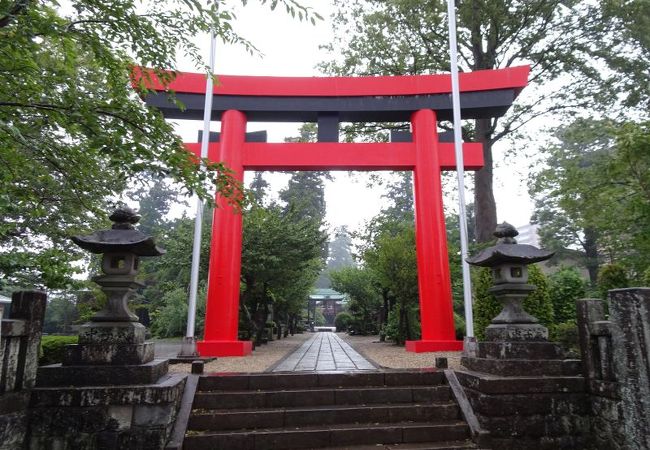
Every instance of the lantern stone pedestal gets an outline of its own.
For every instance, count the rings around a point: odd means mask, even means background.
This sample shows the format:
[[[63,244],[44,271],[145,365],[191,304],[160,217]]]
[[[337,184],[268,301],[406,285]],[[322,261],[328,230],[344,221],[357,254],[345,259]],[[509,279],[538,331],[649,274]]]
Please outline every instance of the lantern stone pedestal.
[[[491,448],[503,450],[516,449],[540,449],[585,448],[589,425],[588,421],[589,407],[579,360],[565,359],[561,346],[548,341],[548,330],[522,308],[522,302],[536,287],[526,283],[528,276],[526,265],[550,258],[552,254],[527,245],[520,245],[513,239],[518,233],[511,225],[501,224],[495,234],[499,239],[496,245],[485,250],[475,257],[467,259],[469,263],[491,268],[495,284],[490,290],[504,306],[486,329],[486,341],[478,342],[475,355],[461,357],[462,367],[456,374],[481,425],[490,432]]]
[[[186,374],[168,374],[168,359],[154,359],[154,343],[145,341],[145,328],[128,308],[127,303],[133,292],[142,285],[136,281],[139,256],[159,256],[165,252],[155,246],[153,239],[135,230],[133,226],[140,219],[132,210],[125,208],[115,211],[111,217],[115,223],[111,229],[99,231],[88,236],[72,238],[82,248],[102,254],[102,275],[93,278],[108,298],[104,309],[96,313],[89,322],[81,326],[78,344],[66,346],[63,363],[38,368],[36,386],[31,395],[30,434],[29,448],[90,449],[102,448],[119,449],[136,448],[159,449],[164,448],[172,430],[187,378]]]

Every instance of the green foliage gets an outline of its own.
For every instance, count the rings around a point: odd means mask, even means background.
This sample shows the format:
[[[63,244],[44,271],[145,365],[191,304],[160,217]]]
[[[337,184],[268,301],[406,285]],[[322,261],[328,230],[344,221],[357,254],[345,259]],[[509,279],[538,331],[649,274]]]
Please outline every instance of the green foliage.
[[[577,356],[580,352],[579,345],[579,341],[578,328],[575,320],[559,323],[549,328],[549,340],[553,342],[558,342],[565,350],[573,353]]]
[[[498,315],[502,308],[501,303],[487,290],[494,285],[490,268],[472,268],[473,305],[474,331],[478,340],[485,340],[485,330],[490,323],[492,319]]]
[[[403,345],[406,340],[416,340],[420,338],[419,308],[414,305],[404,305],[398,304],[388,313],[388,320],[384,330],[386,338],[394,342],[399,345]]]
[[[349,313],[345,312],[341,312],[336,315],[335,320],[336,332],[344,332],[348,330],[354,319]]]
[[[187,288],[181,287],[177,287],[165,292],[160,303],[162,306],[157,310],[151,313],[152,322],[151,331],[153,335],[160,338],[181,336],[185,335],[186,329],[188,310],[188,296]],[[206,291],[204,285],[199,290],[197,297],[196,325],[195,334],[200,336],[203,331],[203,325],[205,314],[205,307]]]
[[[76,299],[74,295],[66,295],[56,294],[50,296],[45,312],[43,327],[43,333],[72,333],[71,326],[78,320],[78,314],[76,304]]]
[[[544,149],[547,167],[537,173],[530,186],[531,193],[536,199],[536,220],[541,226],[542,241],[546,247],[561,251],[566,248],[580,248],[584,253],[585,266],[589,269],[592,284],[596,283],[599,261],[604,254],[629,268],[632,273],[639,274],[650,264],[650,238],[646,230],[650,228],[650,195],[647,188],[650,182],[650,122],[618,124],[608,121],[579,120],[559,130],[556,135],[556,143]]]
[[[293,209],[285,210],[276,204],[265,208],[255,206],[244,212],[244,228],[241,278],[243,283],[242,296],[243,303],[249,312],[253,323],[248,324],[259,332],[269,313],[269,305],[272,304],[275,320],[279,322],[281,316],[284,321],[300,315],[315,280],[322,267],[321,252],[325,237],[320,230],[320,222],[311,218],[301,217],[299,212]]]
[[[369,246],[363,251],[363,258],[366,265],[374,274],[376,282],[380,287],[383,296],[390,300],[388,306],[389,310],[396,310],[399,314],[391,316],[398,322],[396,331],[390,333],[387,328],[386,336],[393,336],[400,343],[407,339],[414,339],[414,334],[420,327],[416,326],[419,303],[418,280],[415,240],[415,230],[412,222],[396,222],[389,220],[381,219],[375,223],[374,237]]]
[[[642,286],[649,287],[650,287],[650,267],[648,267],[644,272],[642,278]]]
[[[502,310],[502,304],[487,290],[493,285],[490,268],[481,268],[474,271],[473,276],[474,301],[473,305],[475,334],[478,340],[485,340],[485,330],[492,320]],[[536,265],[528,265],[529,275],[528,284],[534,285],[537,289],[522,302],[525,311],[537,318],[544,326],[550,327],[554,324],[553,307],[549,293],[549,283],[546,277]]]
[[[629,282],[625,268],[619,264],[613,263],[602,266],[598,274],[598,290],[602,299],[607,299],[609,290],[629,287]]]
[[[549,278],[549,293],[554,311],[554,318],[556,323],[575,322],[576,318],[576,301],[581,298],[585,298],[586,285],[584,280],[575,268],[566,267],[554,273]]]
[[[377,326],[376,319],[379,312],[381,298],[375,281],[373,272],[366,268],[348,267],[344,267],[330,273],[333,289],[339,292],[348,294],[349,300],[347,307],[349,313],[353,319],[351,326],[357,334],[361,334],[365,335],[377,331]]]
[[[461,72],[502,68],[527,64],[531,65],[530,86],[504,117],[477,120],[467,131],[466,140],[483,142],[486,155],[490,155],[493,143],[505,138],[519,135],[530,121],[539,116],[569,114],[586,107],[610,113],[611,105],[631,107],[636,106],[641,114],[648,114],[647,78],[649,64],[647,40],[648,30],[647,21],[638,19],[636,10],[646,11],[642,1],[593,1],[533,0],[514,2],[499,0],[465,0],[456,4],[457,16],[459,61]],[[325,72],[340,75],[404,75],[449,72],[446,2],[439,0],[335,0],[337,11],[334,17],[335,40],[327,47],[332,58],[321,66]],[[492,158],[486,156],[485,167],[476,173],[476,185],[483,188],[475,190],[477,240],[484,242],[491,240],[496,222],[496,209],[492,191]]]
[[[63,361],[65,350],[65,345],[78,343],[78,336],[62,336],[46,335],[41,337],[41,343],[39,355],[39,365],[46,365],[60,363]]]
[[[168,177],[182,184],[184,193],[195,192],[208,201],[212,199],[215,186],[221,194],[239,200],[239,186],[223,165],[206,161],[207,171],[199,171],[177,135],[159,112],[146,107],[139,94],[144,94],[144,79],[131,79],[135,65],[153,68],[164,85],[174,79],[177,56],[187,56],[197,67],[205,67],[194,37],[213,31],[222,41],[241,44],[251,52],[255,48],[233,30],[233,5],[225,0],[206,2],[175,0],[161,5],[157,2],[72,0],[62,5],[56,0],[0,2],[0,213],[0,277],[15,285],[66,288],[75,271],[70,264],[83,256],[69,240],[69,236],[100,227],[112,198],[118,198],[129,182],[141,179],[144,174]],[[293,14],[312,21],[317,15],[292,0],[273,0],[269,6],[283,5]]]

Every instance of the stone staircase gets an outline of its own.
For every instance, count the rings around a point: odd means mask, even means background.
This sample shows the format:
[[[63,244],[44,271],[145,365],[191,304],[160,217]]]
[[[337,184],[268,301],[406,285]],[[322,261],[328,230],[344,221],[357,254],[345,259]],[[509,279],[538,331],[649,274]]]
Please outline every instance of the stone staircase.
[[[426,449],[449,450],[477,448],[470,439],[470,428],[463,419],[443,372],[433,370],[429,371],[395,371],[214,375],[200,377],[183,445],[186,450],[212,449],[235,450],[308,449]]]

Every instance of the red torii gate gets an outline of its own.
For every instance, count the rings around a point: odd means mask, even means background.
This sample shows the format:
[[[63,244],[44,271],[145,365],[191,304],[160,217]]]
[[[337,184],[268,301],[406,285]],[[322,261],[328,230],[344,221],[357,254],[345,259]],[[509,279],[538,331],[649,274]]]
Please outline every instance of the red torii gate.
[[[422,340],[406,342],[406,351],[423,352],[462,349],[462,342],[455,339],[440,171],[456,169],[453,143],[440,142],[437,131],[437,120],[451,118],[450,75],[392,77],[282,78],[270,77],[219,76],[219,83],[214,89],[212,120],[221,120],[220,142],[209,144],[208,159],[222,162],[232,169],[236,178],[242,182],[244,170],[294,171],[299,170],[413,170],[414,176],[416,243]],[[240,356],[251,353],[252,342],[238,340],[238,326],[242,239],[242,218],[224,198],[218,197],[213,222],[204,340],[196,343],[201,356]],[[527,82],[528,66],[507,69],[466,73],[460,75],[461,104],[465,118],[498,116],[504,113]],[[407,121],[411,121],[412,137],[411,142],[374,143],[338,143],[338,121]],[[318,143],[271,143],[246,141],[246,119],[261,121],[318,121]],[[205,74],[180,74],[169,87],[187,108],[181,111],[162,96],[148,95],[147,104],[158,107],[169,118],[201,118],[205,91]],[[483,166],[482,144],[465,142],[463,149],[466,170],[477,170]],[[196,154],[200,154],[200,144],[186,144]]]

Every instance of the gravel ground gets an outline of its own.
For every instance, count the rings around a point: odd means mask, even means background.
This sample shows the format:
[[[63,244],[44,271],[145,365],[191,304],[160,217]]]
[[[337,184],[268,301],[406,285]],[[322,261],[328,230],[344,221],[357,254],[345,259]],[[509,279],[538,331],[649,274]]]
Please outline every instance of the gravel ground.
[[[449,367],[455,369],[459,367],[461,352],[414,353],[406,352],[403,346],[397,346],[389,342],[379,342],[378,336],[350,336],[344,333],[337,333],[339,337],[372,362],[384,368],[429,368],[434,366],[434,358],[444,356],[448,358]],[[264,372],[272,367],[283,358],[298,348],[304,341],[313,336],[312,332],[291,336],[285,339],[273,341],[259,347],[250,355],[243,357],[220,357],[216,360],[206,364],[204,373],[225,372],[230,373],[235,372],[246,373]],[[175,364],[170,366],[170,372],[190,372],[190,364]]]
[[[338,333],[339,336],[365,357],[371,360],[382,367],[389,368],[429,368],[434,366],[435,357],[447,357],[449,368],[457,370],[460,366],[460,362],[461,352],[452,352],[416,353],[406,352],[403,346],[397,346],[390,342],[379,342],[379,336],[352,336],[342,333]]]
[[[295,350],[306,340],[312,336],[312,333],[302,333],[279,340],[275,340],[256,348],[252,354],[244,357],[219,357],[215,360],[206,364],[203,372],[207,374],[217,372],[217,373],[228,372],[250,373],[263,372],[273,366],[281,359]],[[191,364],[174,364],[169,366],[171,372],[190,372]]]

